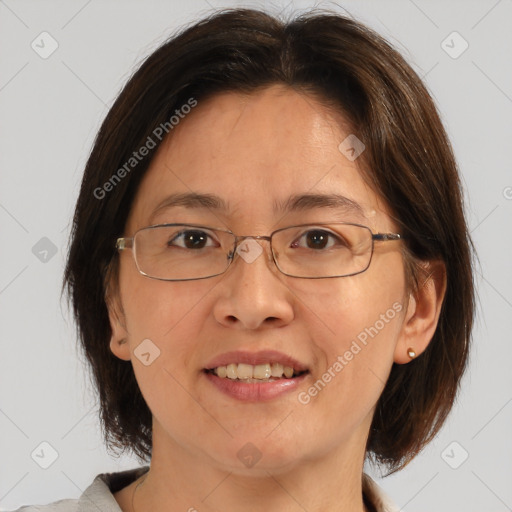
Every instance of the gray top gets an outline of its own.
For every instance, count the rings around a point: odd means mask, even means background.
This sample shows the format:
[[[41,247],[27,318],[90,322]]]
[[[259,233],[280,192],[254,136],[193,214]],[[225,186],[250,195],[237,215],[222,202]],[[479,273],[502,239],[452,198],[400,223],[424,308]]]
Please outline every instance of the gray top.
[[[45,505],[29,505],[18,508],[15,512],[123,512],[112,494],[127,486],[149,470],[149,466],[143,466],[138,468],[114,473],[103,473],[96,476],[91,484],[83,493],[79,499],[64,499]],[[369,475],[363,473],[363,493],[374,508],[376,512],[399,512],[399,510],[379,486]]]

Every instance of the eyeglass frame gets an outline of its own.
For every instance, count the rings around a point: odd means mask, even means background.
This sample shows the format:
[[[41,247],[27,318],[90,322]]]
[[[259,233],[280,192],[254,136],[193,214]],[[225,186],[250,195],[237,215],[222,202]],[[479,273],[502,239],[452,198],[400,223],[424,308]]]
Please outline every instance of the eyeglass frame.
[[[170,223],[151,225],[140,228],[134,233],[132,237],[120,237],[116,239],[115,248],[120,251],[127,249],[132,249],[132,255],[138,271],[140,274],[151,279],[173,282],[206,279],[224,274],[231,266],[234,260],[240,242],[248,238],[258,240],[265,240],[269,241],[272,259],[276,267],[283,275],[300,279],[324,279],[348,277],[365,272],[369,267],[373,258],[375,241],[395,241],[404,239],[403,235],[396,233],[373,233],[370,227],[358,223],[342,222],[325,222],[321,223],[308,223],[284,227],[273,231],[268,235],[237,235],[230,230],[195,224],[185,223]],[[324,276],[306,277],[289,274],[281,270],[277,261],[272,244],[272,237],[278,232],[297,227],[312,226],[327,226],[330,225],[347,225],[360,227],[369,231],[371,235],[371,248],[369,260],[367,265],[363,270],[338,276]],[[219,273],[207,276],[195,278],[169,279],[151,276],[141,270],[137,261],[134,250],[135,244],[135,238],[138,232],[145,230],[162,227],[168,227],[172,226],[183,226],[206,229],[210,231],[217,231],[233,235],[234,239],[233,251],[227,253],[228,263],[225,269]]]

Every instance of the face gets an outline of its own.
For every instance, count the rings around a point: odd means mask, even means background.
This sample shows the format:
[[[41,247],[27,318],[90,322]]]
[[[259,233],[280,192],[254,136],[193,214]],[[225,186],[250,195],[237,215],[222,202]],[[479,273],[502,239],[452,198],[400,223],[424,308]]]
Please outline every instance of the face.
[[[300,279],[281,274],[272,261],[268,241],[258,241],[264,251],[251,262],[238,256],[225,274],[207,279],[173,282],[151,279],[138,273],[131,250],[121,251],[118,295],[120,318],[111,313],[113,332],[112,350],[122,359],[131,359],[139,387],[153,415],[154,450],[169,450],[230,471],[246,472],[248,456],[259,458],[258,469],[275,471],[342,452],[364,451],[373,411],[396,357],[407,309],[404,266],[398,241],[376,242],[372,262],[365,272],[348,277],[324,279]],[[232,230],[237,235],[268,235],[278,228],[300,224],[341,221],[367,225],[375,232],[397,232],[384,203],[365,183],[355,161],[351,161],[337,147],[351,132],[343,118],[323,108],[315,99],[279,85],[248,96],[232,93],[218,95],[198,105],[172,130],[172,136],[161,146],[139,188],[126,225],[125,236],[131,236],[144,226],[168,223],[189,223]],[[307,370],[299,377],[261,384],[242,382],[235,384],[205,371],[218,363],[279,363]],[[274,211],[274,206],[300,194],[323,195],[337,193],[360,205],[361,210],[319,205],[294,211]],[[158,208],[170,195],[191,193],[216,195],[226,203],[227,209],[187,205]],[[137,356],[141,348],[150,353],[145,364]],[[254,389],[266,387],[258,397]],[[118,339],[126,339],[126,344],[118,346]]]

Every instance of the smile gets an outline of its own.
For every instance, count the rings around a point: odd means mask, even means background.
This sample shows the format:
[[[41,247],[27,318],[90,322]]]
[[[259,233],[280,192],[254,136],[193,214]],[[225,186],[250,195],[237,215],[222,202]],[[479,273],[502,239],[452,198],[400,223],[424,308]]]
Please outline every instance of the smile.
[[[219,366],[208,371],[222,378],[242,381],[247,383],[262,382],[271,382],[278,379],[295,377],[301,375],[304,371],[296,370],[290,366],[284,366],[279,363],[269,363],[254,365],[242,363],[232,363],[225,366]]]

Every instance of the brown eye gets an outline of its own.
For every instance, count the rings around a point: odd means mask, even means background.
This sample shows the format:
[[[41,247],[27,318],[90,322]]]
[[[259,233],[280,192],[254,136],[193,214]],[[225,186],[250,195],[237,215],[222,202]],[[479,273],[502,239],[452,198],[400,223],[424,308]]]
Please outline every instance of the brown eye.
[[[306,234],[307,247],[315,249],[321,249],[325,248],[328,243],[329,236],[326,232],[318,231],[311,231]]]
[[[336,244],[346,246],[344,240],[334,234],[325,230],[320,230],[310,230],[306,232],[296,241],[292,245],[292,247],[304,247],[304,246],[300,244],[301,239],[305,242],[305,248],[316,250],[320,250],[333,247]]]
[[[176,246],[181,247],[187,249],[203,249],[206,245],[210,236],[206,232],[199,230],[184,230],[179,233],[170,240],[168,242],[167,246]]]

